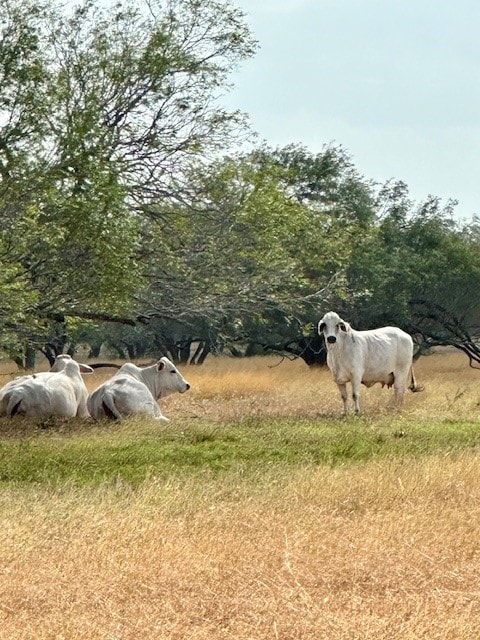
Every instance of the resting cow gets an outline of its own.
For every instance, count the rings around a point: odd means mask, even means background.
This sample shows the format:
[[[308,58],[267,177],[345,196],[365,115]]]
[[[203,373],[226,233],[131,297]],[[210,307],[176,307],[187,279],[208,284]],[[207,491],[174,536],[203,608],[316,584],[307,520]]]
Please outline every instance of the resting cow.
[[[174,392],[184,393],[191,387],[171,361],[164,356],[155,364],[148,367],[141,368],[131,363],[124,364],[112,378],[103,384],[88,396],[87,405],[91,416],[98,420],[104,418],[121,419],[129,415],[142,413],[167,422],[168,418],[163,415],[156,401]]]
[[[7,416],[22,415],[30,417],[40,416],[79,417],[88,417],[86,402],[88,393],[80,373],[94,373],[90,366],[78,363],[65,353],[57,357],[50,371],[29,375],[21,376],[7,383],[0,391],[0,416]]]
[[[352,389],[352,396],[356,413],[360,411],[360,383],[369,387],[378,382],[389,387],[394,386],[394,402],[397,407],[401,406],[410,373],[409,390],[420,391],[415,379],[413,369],[413,342],[411,336],[396,327],[385,327],[364,331],[356,331],[335,312],[327,312],[318,324],[318,332],[324,335],[327,352],[327,364],[338,387],[343,401],[344,412],[348,412],[348,401],[346,383],[351,381]]]

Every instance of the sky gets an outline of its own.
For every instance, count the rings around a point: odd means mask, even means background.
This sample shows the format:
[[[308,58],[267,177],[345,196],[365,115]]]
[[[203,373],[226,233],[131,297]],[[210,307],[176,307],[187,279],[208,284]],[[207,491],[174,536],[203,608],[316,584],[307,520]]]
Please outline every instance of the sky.
[[[309,0],[232,0],[233,4],[245,12],[247,22],[259,44],[259,49],[253,58],[245,62],[229,77],[234,87],[224,99],[225,106],[247,112],[260,141],[275,147],[293,143],[303,145],[313,153],[319,153],[327,144],[340,145],[348,152],[360,174],[379,184],[391,179],[406,181],[413,201],[422,202],[430,195],[439,196],[444,204],[450,199],[458,200],[455,217],[468,223],[480,210],[480,10],[479,0]]]

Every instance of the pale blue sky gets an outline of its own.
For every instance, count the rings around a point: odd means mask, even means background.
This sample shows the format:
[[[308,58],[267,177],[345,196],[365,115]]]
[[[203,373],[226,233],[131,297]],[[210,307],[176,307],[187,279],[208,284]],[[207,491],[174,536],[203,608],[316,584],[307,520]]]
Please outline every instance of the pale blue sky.
[[[249,24],[260,45],[257,55],[246,63],[230,78],[235,86],[226,99],[226,105],[250,113],[252,126],[261,140],[275,147],[293,143],[303,144],[315,154],[326,144],[340,144],[348,151],[361,174],[380,183],[391,178],[406,181],[413,200],[422,201],[431,193],[446,201],[450,198],[458,199],[457,216],[468,221],[480,208],[480,2],[476,0],[293,0],[232,0],[233,4],[245,10]]]

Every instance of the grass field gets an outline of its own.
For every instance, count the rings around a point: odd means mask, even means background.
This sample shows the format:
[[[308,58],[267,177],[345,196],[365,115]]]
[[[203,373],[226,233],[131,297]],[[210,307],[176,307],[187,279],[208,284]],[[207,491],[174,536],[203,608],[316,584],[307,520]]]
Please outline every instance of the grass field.
[[[182,371],[193,387],[187,394],[166,397],[161,409],[172,421],[166,425],[140,419],[116,422],[0,420],[0,639],[177,640],[301,640],[421,640],[477,640],[480,636],[480,466],[480,372],[469,368],[465,357],[455,353],[443,353],[418,361],[415,373],[425,392],[407,395],[403,412],[393,414],[387,407],[392,392],[377,386],[363,391],[363,415],[340,417],[341,400],[327,370],[310,370],[301,362],[272,357],[243,360],[219,358]],[[103,371],[84,378],[92,390],[108,375]]]

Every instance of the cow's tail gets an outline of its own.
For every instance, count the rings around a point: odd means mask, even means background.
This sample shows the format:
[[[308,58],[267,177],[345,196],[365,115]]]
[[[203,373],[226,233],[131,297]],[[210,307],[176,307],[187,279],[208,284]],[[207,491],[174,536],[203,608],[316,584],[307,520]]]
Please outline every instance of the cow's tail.
[[[419,392],[424,390],[424,387],[418,385],[414,374],[413,364],[410,369],[410,373],[411,379],[410,383],[409,388],[412,392]]]
[[[103,395],[102,402],[102,408],[105,414],[108,418],[115,419],[122,419],[122,414],[118,410],[115,404],[114,395],[110,391],[106,391]]]

